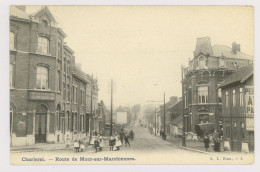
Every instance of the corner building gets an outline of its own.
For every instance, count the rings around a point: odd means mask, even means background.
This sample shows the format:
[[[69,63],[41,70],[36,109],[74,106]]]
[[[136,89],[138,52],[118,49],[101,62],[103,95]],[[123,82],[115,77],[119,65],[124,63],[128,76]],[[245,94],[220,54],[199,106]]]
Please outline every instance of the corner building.
[[[247,65],[252,61],[252,57],[241,52],[239,44],[233,43],[231,48],[224,45],[217,45],[211,46],[210,38],[207,37],[197,38],[196,48],[194,52],[194,58],[189,61],[188,67],[182,69],[183,71],[183,82],[182,80],[183,87],[182,94],[184,106],[184,126],[185,132],[191,132],[195,133],[195,125],[205,123],[213,123],[216,130],[223,136],[222,102],[221,95],[221,89],[218,88],[225,78],[240,68]]]
[[[10,130],[11,146],[30,145],[37,143],[56,143],[65,141],[65,134],[68,134],[70,139],[79,133],[79,129],[73,131],[73,120],[74,118],[78,121],[76,125],[80,122],[80,117],[75,118],[74,113],[86,115],[86,106],[81,104],[86,102],[86,94],[82,100],[80,100],[80,107],[72,107],[72,90],[74,82],[73,78],[80,80],[77,88],[84,90],[82,94],[86,93],[86,81],[76,74],[80,72],[74,70],[75,62],[74,52],[63,42],[66,35],[59,26],[57,22],[47,7],[43,7],[37,12],[33,14],[27,14],[25,6],[11,6],[10,9],[10,96]],[[81,92],[77,91],[78,95]]]

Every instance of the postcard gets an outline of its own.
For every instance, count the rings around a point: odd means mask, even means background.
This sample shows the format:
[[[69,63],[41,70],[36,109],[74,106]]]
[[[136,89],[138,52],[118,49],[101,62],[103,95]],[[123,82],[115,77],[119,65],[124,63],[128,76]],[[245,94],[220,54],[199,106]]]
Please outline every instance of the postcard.
[[[83,6],[53,6],[11,5],[9,17],[9,56],[10,118],[10,165],[87,165],[126,164],[130,165],[147,164],[253,164],[255,155],[254,126],[254,7],[250,6]]]

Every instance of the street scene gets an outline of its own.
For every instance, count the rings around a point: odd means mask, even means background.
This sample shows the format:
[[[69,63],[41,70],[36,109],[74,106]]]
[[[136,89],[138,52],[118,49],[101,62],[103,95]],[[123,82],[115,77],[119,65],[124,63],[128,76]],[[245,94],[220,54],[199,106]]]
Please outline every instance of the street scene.
[[[254,130],[254,72],[253,9],[249,7],[179,7],[175,6],[161,7],[135,6],[137,7],[93,6],[36,6],[12,5],[10,9],[10,25],[9,40],[10,56],[9,60],[10,114],[10,164],[26,165],[35,164],[200,164],[254,164],[255,137]],[[231,10],[230,17],[222,18]],[[221,27],[231,24],[232,27],[225,28]],[[215,26],[217,20],[219,26]]]

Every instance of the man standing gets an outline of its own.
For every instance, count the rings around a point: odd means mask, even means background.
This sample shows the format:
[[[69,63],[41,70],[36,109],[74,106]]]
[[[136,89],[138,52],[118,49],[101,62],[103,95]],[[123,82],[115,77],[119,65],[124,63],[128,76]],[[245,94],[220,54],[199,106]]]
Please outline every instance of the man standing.
[[[122,128],[121,131],[119,133],[120,140],[123,146],[124,135],[124,132]]]

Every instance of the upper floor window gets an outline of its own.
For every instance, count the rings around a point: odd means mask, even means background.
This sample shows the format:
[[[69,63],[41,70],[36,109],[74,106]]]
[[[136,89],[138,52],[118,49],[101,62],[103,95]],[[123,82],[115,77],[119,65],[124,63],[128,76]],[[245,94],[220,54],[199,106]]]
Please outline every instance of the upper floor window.
[[[38,37],[38,48],[37,52],[41,54],[46,55],[49,53],[49,39],[45,37]]]
[[[68,83],[67,85],[67,100],[69,103],[70,99],[70,87]]]
[[[198,89],[198,99],[199,103],[207,103],[208,101],[208,86],[199,86]]]
[[[10,64],[9,69],[9,73],[10,71],[9,76],[10,87],[11,87],[15,86],[13,84],[13,64]]]
[[[10,38],[9,42],[9,46],[11,50],[15,49],[15,33],[13,32],[9,32],[9,40]]]
[[[61,40],[59,40],[58,43],[58,58],[61,59],[62,59],[62,51]]]
[[[226,103],[226,107],[228,107],[229,102],[228,101],[228,92],[226,90],[226,98],[225,99]]]
[[[234,89],[233,92],[233,106],[236,106],[236,95],[235,97],[236,93]]]
[[[57,71],[57,78],[58,76],[57,81],[57,87],[59,92],[61,92],[61,72],[59,71]]]
[[[36,84],[36,88],[39,89],[48,89],[48,68],[44,67],[37,67],[37,73]]]
[[[220,58],[219,61],[219,67],[225,67],[225,59],[224,58]]]
[[[204,58],[203,56],[199,58],[199,68],[201,69],[205,69],[206,67],[206,61],[205,56]]]
[[[67,72],[69,75],[70,71],[70,61],[67,61]]]
[[[240,88],[240,94],[239,92],[240,102],[240,106],[243,106],[244,103],[243,98],[243,88]]]

